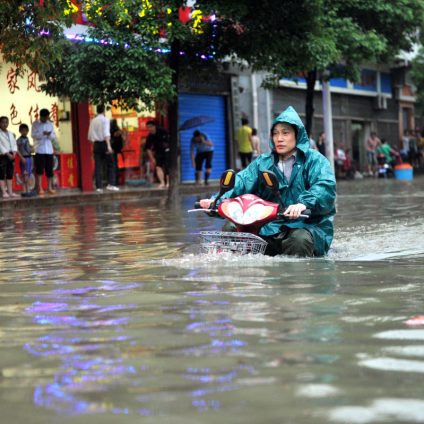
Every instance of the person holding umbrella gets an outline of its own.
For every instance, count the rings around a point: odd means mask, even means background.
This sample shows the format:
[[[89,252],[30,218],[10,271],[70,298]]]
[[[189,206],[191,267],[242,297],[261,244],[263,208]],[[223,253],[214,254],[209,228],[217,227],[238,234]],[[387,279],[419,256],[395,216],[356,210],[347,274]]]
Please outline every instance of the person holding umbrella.
[[[202,174],[203,162],[205,162],[205,168],[204,181],[205,185],[208,185],[208,180],[212,170],[213,143],[206,134],[199,131],[200,130],[195,130],[192,137],[190,146],[190,150],[192,163],[193,168],[195,168],[195,179],[196,185],[200,184],[201,174]]]

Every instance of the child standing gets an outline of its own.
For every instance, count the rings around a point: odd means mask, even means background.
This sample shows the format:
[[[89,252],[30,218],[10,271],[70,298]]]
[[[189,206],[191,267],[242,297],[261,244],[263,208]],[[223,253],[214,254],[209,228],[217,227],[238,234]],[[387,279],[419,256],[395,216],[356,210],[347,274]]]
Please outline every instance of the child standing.
[[[29,197],[36,193],[34,192],[30,192],[29,187],[29,178],[32,172],[32,161],[31,154],[34,150],[30,144],[28,136],[29,128],[27,124],[21,124],[19,128],[20,137],[17,139],[17,147],[18,149],[17,153],[20,158],[20,170],[23,188],[22,197]]]

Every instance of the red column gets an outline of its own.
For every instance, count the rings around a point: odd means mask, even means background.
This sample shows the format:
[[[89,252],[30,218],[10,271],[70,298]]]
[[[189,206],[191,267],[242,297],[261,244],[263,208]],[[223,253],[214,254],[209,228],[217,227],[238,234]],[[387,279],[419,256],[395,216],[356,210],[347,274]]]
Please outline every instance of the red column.
[[[89,113],[89,107],[88,103],[72,103],[71,111],[72,115],[72,124],[74,144],[77,156],[80,185],[82,191],[93,191],[93,176],[92,153],[92,147],[87,138],[90,120]]]

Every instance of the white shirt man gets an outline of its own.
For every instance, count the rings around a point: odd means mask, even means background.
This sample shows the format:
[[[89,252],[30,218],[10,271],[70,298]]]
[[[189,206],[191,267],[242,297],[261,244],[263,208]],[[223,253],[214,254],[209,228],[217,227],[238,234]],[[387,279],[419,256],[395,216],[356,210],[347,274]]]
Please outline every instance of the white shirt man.
[[[97,105],[97,115],[90,123],[88,134],[88,140],[93,143],[93,153],[95,165],[95,174],[96,192],[103,192],[103,176],[104,164],[107,168],[107,178],[108,184],[105,189],[112,191],[118,191],[119,189],[116,185],[116,165],[110,141],[110,121],[105,115],[105,109],[103,105]]]
[[[99,113],[90,123],[88,135],[88,139],[93,143],[98,142],[105,142],[108,146],[108,151],[110,147],[110,122],[108,118],[103,113]]]

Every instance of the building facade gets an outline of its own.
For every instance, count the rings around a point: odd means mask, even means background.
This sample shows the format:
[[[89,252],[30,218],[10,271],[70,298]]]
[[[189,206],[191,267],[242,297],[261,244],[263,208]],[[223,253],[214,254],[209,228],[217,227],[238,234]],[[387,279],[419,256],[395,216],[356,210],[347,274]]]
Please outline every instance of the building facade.
[[[408,62],[400,61],[396,67],[379,69],[371,66],[364,67],[361,72],[361,80],[355,84],[341,78],[330,80],[333,126],[333,142],[338,145],[341,143],[345,149],[349,149],[360,171],[365,168],[365,143],[371,132],[375,131],[380,138],[385,138],[390,145],[399,148],[404,129],[415,130],[416,123],[414,106],[415,102],[413,87],[408,74]],[[248,117],[252,126],[257,127],[263,146],[267,148],[271,123],[276,116],[289,105],[294,106],[303,120],[305,118],[306,82],[301,78],[282,78],[274,89],[264,89],[261,85],[265,75],[240,72],[237,78],[238,91],[237,96],[241,116]],[[324,120],[322,89],[320,82],[315,85],[314,104],[314,115],[311,135],[315,140],[324,128]]]

